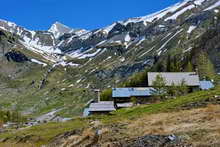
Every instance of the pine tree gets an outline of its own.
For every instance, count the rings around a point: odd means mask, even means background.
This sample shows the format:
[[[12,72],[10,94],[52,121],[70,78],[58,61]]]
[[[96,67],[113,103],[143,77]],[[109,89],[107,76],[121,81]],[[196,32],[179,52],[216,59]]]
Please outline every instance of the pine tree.
[[[201,78],[206,78],[211,79],[215,77],[215,73],[214,66],[210,60],[207,54],[208,53],[202,52],[198,55],[197,60],[197,65],[199,74]]]
[[[152,85],[154,88],[155,89],[151,90],[151,94],[157,96],[162,99],[166,96],[167,91],[166,86],[166,82],[164,78],[160,75],[157,75],[155,81],[153,81]]]
[[[188,62],[186,68],[186,70],[184,71],[189,72],[193,72],[194,71],[192,63],[189,61]]]
[[[177,57],[175,55],[174,59],[173,63],[174,61],[174,67],[173,72],[180,72],[181,70],[181,65]]]

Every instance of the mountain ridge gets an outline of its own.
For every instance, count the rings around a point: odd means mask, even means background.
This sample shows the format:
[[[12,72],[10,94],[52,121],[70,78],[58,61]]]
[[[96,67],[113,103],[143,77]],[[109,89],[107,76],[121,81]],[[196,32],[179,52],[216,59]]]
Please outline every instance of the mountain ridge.
[[[124,45],[123,40],[124,36],[117,36],[117,34],[121,34],[124,32],[131,34],[137,39],[137,37],[142,37],[140,31],[142,31],[150,25],[156,21],[163,19],[163,23],[166,23],[168,21],[175,20],[181,15],[189,10],[198,8],[201,9],[205,5],[207,5],[210,1],[211,5],[203,11],[207,11],[219,6],[218,1],[208,0],[185,0],[164,9],[158,12],[141,17],[132,18],[125,20],[116,22],[110,25],[103,28],[97,29],[98,30],[87,31],[83,29],[73,29],[66,26],[58,22],[54,22],[48,31],[43,31],[45,34],[41,33],[42,36],[47,34],[46,38],[51,43],[42,43],[43,41],[35,40],[35,31],[31,31],[19,26],[14,23],[3,21],[1,21],[6,23],[0,26],[0,27],[7,31],[7,27],[9,30],[9,32],[15,33],[21,37],[24,41],[25,47],[35,51],[44,52],[51,54],[59,54],[64,53],[67,49],[67,56],[72,56],[68,52],[76,50],[80,50],[82,48],[86,50],[92,47],[100,46],[104,42],[111,45],[111,42],[118,44]],[[129,29],[131,25],[135,25],[139,30]],[[23,37],[26,36],[21,33],[25,31],[30,33],[27,35],[32,37]],[[79,56],[73,56],[74,59]],[[117,33],[120,29],[121,33]],[[162,27],[165,25],[160,25]],[[30,45],[27,44],[30,43]]]

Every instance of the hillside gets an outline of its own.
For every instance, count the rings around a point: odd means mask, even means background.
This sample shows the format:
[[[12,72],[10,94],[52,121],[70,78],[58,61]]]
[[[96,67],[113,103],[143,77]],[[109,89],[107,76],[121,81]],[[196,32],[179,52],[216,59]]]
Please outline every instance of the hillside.
[[[49,123],[29,128],[30,127],[17,130],[12,130],[6,133],[0,134],[1,142],[1,146],[9,145],[16,142],[15,146],[39,146],[43,144],[48,144],[52,147],[61,146],[88,146],[86,145],[95,146],[111,146],[115,147],[128,146],[142,146],[144,143],[155,146],[164,144],[164,146],[178,146],[182,145],[191,146],[189,145],[198,146],[219,146],[220,144],[218,139],[220,135],[219,130],[220,129],[218,124],[220,120],[219,113],[220,92],[219,87],[213,90],[196,92],[185,96],[179,97],[154,104],[139,106],[132,108],[119,110],[111,115],[105,116],[95,116],[87,118],[79,118],[63,123]],[[175,135],[173,139],[169,140],[168,137],[173,137],[170,135]]]
[[[141,17],[133,18],[116,22],[106,27],[94,30],[76,29],[66,26],[58,22],[54,23],[48,30],[30,30],[11,22],[4,20],[0,20],[0,93],[0,105],[3,110],[15,110],[31,117],[40,116],[57,110],[61,110],[57,114],[63,117],[69,117],[80,116],[85,105],[89,101],[97,97],[94,89],[101,89],[110,88],[114,85],[123,85],[126,80],[136,73],[144,71],[183,71],[198,70],[204,75],[211,79],[215,78],[214,73],[220,71],[219,66],[219,27],[220,23],[219,18],[219,0],[186,0],[178,3],[153,14]],[[208,66],[202,66],[202,68],[200,63],[209,63]],[[204,56],[208,60],[200,61]],[[204,67],[208,72],[204,72]]]

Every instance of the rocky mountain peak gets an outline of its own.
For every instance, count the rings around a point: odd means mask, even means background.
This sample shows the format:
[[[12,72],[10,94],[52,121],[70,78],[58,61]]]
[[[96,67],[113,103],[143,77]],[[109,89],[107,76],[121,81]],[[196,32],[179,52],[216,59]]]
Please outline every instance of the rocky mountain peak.
[[[50,28],[48,31],[54,34],[55,38],[58,38],[66,33],[70,33],[74,30],[65,25],[59,22],[55,22]]]

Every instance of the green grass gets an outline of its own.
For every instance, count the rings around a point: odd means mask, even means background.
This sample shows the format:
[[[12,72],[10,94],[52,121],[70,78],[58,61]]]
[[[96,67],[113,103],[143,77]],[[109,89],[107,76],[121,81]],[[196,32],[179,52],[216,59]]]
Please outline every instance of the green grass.
[[[80,119],[77,119],[73,121],[69,121],[65,123],[49,123],[37,126],[34,126],[30,128],[18,131],[11,133],[0,134],[0,138],[10,138],[10,141],[8,142],[13,142],[17,135],[19,137],[23,136],[30,135],[31,135],[34,137],[39,137],[39,138],[38,142],[35,142],[35,146],[40,146],[44,144],[47,144],[53,138],[57,135],[71,130],[80,129],[87,126],[88,124],[84,121]]]
[[[149,115],[157,113],[170,112],[181,110],[180,108],[185,105],[194,102],[198,102],[203,101],[209,98],[214,98],[216,94],[217,95],[220,95],[220,87],[215,88],[217,89],[206,91],[201,91],[192,93],[185,96],[178,97],[174,99],[165,100],[165,101],[158,103],[146,105],[139,106],[132,108],[126,109],[122,109],[115,112],[110,115],[97,116],[93,116],[86,118],[78,118],[68,122],[62,123],[50,123],[37,126],[18,131],[16,131],[13,133],[0,134],[0,138],[4,138],[9,137],[11,142],[16,136],[22,136],[30,134],[36,136],[40,136],[41,140],[33,143],[39,145],[46,144],[52,139],[59,134],[61,134],[65,132],[77,129],[81,129],[89,126],[88,122],[94,120],[98,120],[105,124],[106,125],[111,125],[115,123],[117,124],[124,121],[129,120],[133,120],[137,118],[139,118],[145,115]]]
[[[217,89],[206,91],[200,91],[189,94],[185,96],[178,97],[174,99],[170,99],[159,103],[152,104],[139,106],[132,108],[121,109],[111,114],[113,114],[114,115],[107,117],[106,116],[101,118],[105,123],[109,123],[116,122],[120,121],[124,119],[134,119],[142,116],[142,115],[159,113],[163,112],[167,112],[175,110],[177,110],[181,107],[185,105],[190,103],[203,101],[209,98],[214,98],[215,95],[220,95],[220,87],[215,88]]]

